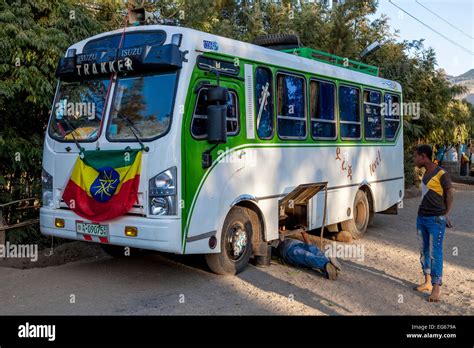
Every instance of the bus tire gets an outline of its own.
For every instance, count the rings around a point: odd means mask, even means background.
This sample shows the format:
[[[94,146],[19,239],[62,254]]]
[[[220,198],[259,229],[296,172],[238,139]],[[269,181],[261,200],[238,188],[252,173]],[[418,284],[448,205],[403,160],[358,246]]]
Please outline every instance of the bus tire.
[[[234,206],[230,211],[224,221],[221,238],[221,253],[207,254],[205,258],[208,266],[214,273],[222,275],[236,275],[246,268],[252,254],[252,238],[253,230],[251,220],[246,208],[238,206]]]
[[[349,231],[354,239],[362,238],[366,231],[368,226],[370,215],[370,209],[368,200],[366,194],[362,190],[358,190],[354,201],[353,208],[353,217],[352,219],[341,222],[341,226],[343,230]]]
[[[368,227],[373,227],[374,223],[375,213],[371,210],[369,214],[369,219],[367,228]]]
[[[298,36],[299,35],[291,34],[267,34],[265,35],[261,35],[254,38],[253,44],[258,45],[264,47],[275,49],[285,49],[298,48],[302,45]]]
[[[142,250],[136,248],[120,246],[116,245],[104,244],[100,244],[101,247],[104,252],[110,256],[114,257],[115,258],[122,258],[126,257],[137,256],[142,254]],[[126,248],[129,248],[128,253],[126,249]]]

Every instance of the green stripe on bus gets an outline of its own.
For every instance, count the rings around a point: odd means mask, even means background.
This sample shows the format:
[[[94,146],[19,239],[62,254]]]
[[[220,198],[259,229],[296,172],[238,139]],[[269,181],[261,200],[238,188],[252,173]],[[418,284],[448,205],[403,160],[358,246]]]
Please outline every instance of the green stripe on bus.
[[[183,219],[184,227],[184,234],[182,237],[182,241],[183,253],[185,253],[186,247],[186,241],[192,216],[197,199],[201,190],[204,185],[207,178],[214,168],[227,156],[235,151],[244,149],[253,148],[289,148],[302,147],[307,148],[330,147],[354,147],[355,145],[364,146],[370,146],[373,144],[316,144],[312,145],[288,143],[289,144],[248,144],[240,145],[230,149],[224,153],[219,156],[218,160],[215,160],[210,168],[206,171],[201,180],[198,186],[197,190],[191,202],[190,212],[188,213],[189,218]],[[380,146],[394,146],[397,144],[377,144]]]
[[[204,140],[196,140],[192,138],[190,127],[194,109],[195,99],[194,86],[198,80],[215,80],[214,74],[201,70],[196,66],[193,71],[185,103],[186,112],[183,119],[181,143],[182,149],[182,195],[185,205],[182,216],[182,249],[184,254],[186,249],[186,243],[195,203],[208,176],[219,161],[215,160],[212,166],[203,172],[200,159],[196,158],[198,149],[204,150],[211,146]],[[274,133],[272,139],[261,139],[256,135],[255,139],[250,140],[246,138],[245,125],[245,111],[246,107],[243,89],[243,69],[240,69],[240,75],[231,77],[220,74],[220,80],[222,84],[237,84],[242,92],[238,93],[240,116],[240,132],[235,136],[228,137],[228,143],[220,145],[214,150],[214,154],[224,152],[229,145],[234,152],[236,148],[268,147],[338,147],[379,146],[395,146],[399,140],[403,129],[403,120],[400,116],[400,125],[393,140],[365,140],[363,108],[360,108],[361,126],[361,140],[341,140],[339,132],[336,140],[314,140],[309,133],[306,138],[301,140],[283,140],[278,137],[276,118],[273,114],[274,124]],[[311,78],[320,78],[333,81],[337,87],[341,84],[349,84],[361,88],[377,89],[385,93],[399,94],[402,102],[401,92],[372,85],[361,84],[357,82],[293,69],[282,66],[255,61],[213,52],[205,52],[204,56],[228,59],[232,62],[237,58],[241,67],[245,64],[252,64],[254,69],[258,66],[264,66],[269,68],[274,76],[278,70],[295,72],[305,76],[307,84]],[[185,147],[194,141],[200,146],[191,149]],[[338,105],[336,105],[336,120],[339,130],[339,114]],[[309,100],[309,88],[306,88],[306,100]],[[308,102],[306,106],[308,115],[310,106]],[[306,131],[310,133],[309,126]],[[274,104],[276,101],[274,92]],[[310,120],[306,121],[310,124]]]

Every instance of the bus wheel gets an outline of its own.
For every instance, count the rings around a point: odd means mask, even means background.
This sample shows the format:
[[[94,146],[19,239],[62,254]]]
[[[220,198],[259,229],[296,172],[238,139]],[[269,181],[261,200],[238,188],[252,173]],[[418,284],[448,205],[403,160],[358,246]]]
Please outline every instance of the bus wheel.
[[[231,209],[226,218],[223,227],[221,238],[221,253],[207,254],[206,259],[209,268],[215,273],[223,275],[234,275],[239,273],[245,269],[248,263],[252,253],[252,225],[250,217],[246,212],[246,208],[236,206]]]
[[[356,195],[353,207],[353,217],[352,219],[341,222],[341,226],[343,230],[349,231],[352,235],[354,239],[361,238],[365,233],[367,229],[369,221],[370,213],[369,203],[366,194],[361,190],[359,190]]]

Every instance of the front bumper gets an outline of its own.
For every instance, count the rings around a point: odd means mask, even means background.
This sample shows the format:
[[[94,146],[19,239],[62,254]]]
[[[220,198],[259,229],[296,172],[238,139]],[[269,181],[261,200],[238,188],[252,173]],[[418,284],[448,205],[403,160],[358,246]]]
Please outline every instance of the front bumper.
[[[108,226],[108,234],[107,243],[114,245],[118,245],[180,254],[182,253],[181,240],[181,220],[178,218],[160,218],[156,219],[126,215],[100,224]],[[54,236],[62,238],[85,241],[84,235],[76,232],[76,221],[88,222],[69,210],[63,209],[56,209],[40,208],[40,229],[42,234]],[[126,226],[133,226],[138,229],[138,233],[137,237],[133,237],[125,236],[124,231]],[[59,218],[64,219],[65,223],[64,229],[55,227],[55,218]],[[92,241],[100,242],[95,237]]]

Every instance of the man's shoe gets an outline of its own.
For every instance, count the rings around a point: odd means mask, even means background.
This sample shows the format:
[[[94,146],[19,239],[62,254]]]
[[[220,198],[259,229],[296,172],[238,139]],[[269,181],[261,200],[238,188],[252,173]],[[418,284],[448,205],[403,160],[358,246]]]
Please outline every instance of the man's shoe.
[[[331,280],[336,280],[338,276],[338,271],[336,267],[330,262],[329,262],[325,265],[325,269],[326,277]]]
[[[340,263],[337,259],[336,257],[330,257],[329,259],[331,263],[335,266],[338,271],[342,271],[342,267]]]

